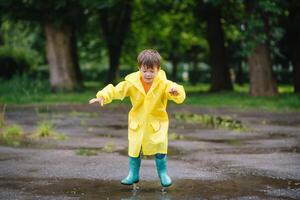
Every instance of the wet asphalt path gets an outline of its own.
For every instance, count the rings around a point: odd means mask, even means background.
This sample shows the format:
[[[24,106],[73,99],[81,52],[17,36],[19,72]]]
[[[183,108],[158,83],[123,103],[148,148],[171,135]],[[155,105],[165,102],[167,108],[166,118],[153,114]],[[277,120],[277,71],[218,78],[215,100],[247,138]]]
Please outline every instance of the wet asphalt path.
[[[67,135],[66,139],[62,141],[52,139],[32,140],[24,140],[19,147],[13,147],[2,143],[0,147],[0,199],[300,199],[300,112],[288,112],[280,113],[254,110],[244,111],[225,108],[200,108],[193,106],[170,106],[169,110],[170,122],[170,134],[178,136],[170,138],[169,147],[168,171],[174,182],[165,195],[161,193],[153,157],[144,157],[141,164],[140,190],[133,192],[130,187],[120,185],[119,180],[127,175],[127,118],[128,106],[109,106],[101,109],[97,106],[81,105],[59,105],[55,106],[11,106],[6,109],[6,125],[19,124],[27,136],[34,133],[39,122],[44,121],[54,124],[53,131]],[[229,116],[233,119],[241,121],[243,125],[249,127],[247,131],[240,132],[223,128],[210,128],[195,122],[180,121],[174,118],[177,113],[191,113],[225,117]],[[81,149],[95,152],[96,155],[88,156],[77,153]]]

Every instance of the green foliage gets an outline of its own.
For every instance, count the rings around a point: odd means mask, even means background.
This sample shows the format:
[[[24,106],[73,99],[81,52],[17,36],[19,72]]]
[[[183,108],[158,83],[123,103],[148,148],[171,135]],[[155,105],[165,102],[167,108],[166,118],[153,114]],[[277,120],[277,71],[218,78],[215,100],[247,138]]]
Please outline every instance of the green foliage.
[[[203,26],[203,23],[199,23],[193,16],[193,11],[194,1],[171,1],[136,1],[133,8],[131,29],[129,33],[130,37],[125,42],[124,48],[126,53],[122,60],[123,63],[128,63],[132,66],[136,67],[136,55],[142,50],[148,48],[153,48],[158,50],[162,56],[164,60],[163,66],[165,66],[167,71],[171,71],[171,67],[167,61],[172,62],[176,62],[179,64],[183,62],[189,63],[195,60],[203,59],[206,55],[208,51],[208,45],[202,30]],[[182,66],[178,66],[178,74],[182,73]]]
[[[38,139],[47,138],[51,138],[59,140],[65,140],[66,138],[66,136],[62,134],[54,132],[53,129],[53,124],[47,121],[44,121],[40,123],[39,122],[36,133],[33,136],[33,138]]]
[[[30,1],[24,0],[26,1],[0,1],[0,10],[5,10],[5,16],[15,19],[19,19],[33,21],[52,23],[58,25],[58,26],[67,23],[77,25],[79,26],[84,20],[83,9],[79,1],[65,0],[58,0],[54,1],[50,0],[41,1],[37,0],[28,0]]]
[[[6,123],[5,120],[5,114],[6,108],[6,104],[4,104],[2,111],[0,113],[0,128],[4,127]]]
[[[111,153],[114,152],[116,146],[115,145],[113,142],[109,142],[107,143],[106,143],[102,150],[107,153]]]
[[[30,66],[29,63],[28,58],[25,57],[26,53],[21,49],[11,49],[7,47],[0,47],[0,77],[6,79],[10,79],[15,74],[20,74],[25,72],[29,70]]]
[[[3,103],[12,101],[17,102],[22,102],[22,99],[35,99],[36,101],[45,94],[49,94],[51,93],[49,84],[48,80],[43,80],[30,78],[27,74],[20,75],[14,76],[11,80],[7,81],[3,80],[0,79],[0,96],[5,96],[8,98],[4,101],[0,100]]]
[[[262,43],[266,43],[270,45],[270,49],[278,48],[275,44],[283,37],[283,28],[279,25],[280,19],[285,17],[285,11],[280,0],[262,0],[260,1],[249,1],[245,5],[245,12],[243,17],[244,23],[241,27],[242,35],[242,46],[243,48],[241,52],[243,56],[248,56],[256,46],[258,44]],[[274,49],[272,53],[275,53]]]
[[[13,21],[5,18],[0,26],[0,34],[2,37],[4,45],[0,47],[0,53],[1,57],[12,57],[18,60],[24,60],[30,69],[34,68],[43,62],[45,52],[44,49],[44,38],[42,38],[42,31],[40,27],[36,24],[31,22],[19,21]]]
[[[21,142],[23,135],[23,133],[21,127],[17,125],[13,125],[4,129],[3,133],[0,136],[0,140],[6,144],[9,145],[15,146],[19,146]]]
[[[53,134],[53,125],[50,123],[45,121],[40,123],[39,124],[37,128],[37,133],[36,133],[37,135],[36,136],[40,138],[52,136]]]
[[[171,141],[178,140],[183,140],[184,138],[184,136],[180,134],[172,133],[170,133],[168,137],[170,141],[171,139]]]
[[[234,85],[234,91],[230,92],[210,93],[208,92],[209,88],[209,84],[202,84],[192,85],[183,83],[187,94],[184,104],[189,105],[195,105],[205,107],[228,107],[242,109],[263,109],[276,111],[293,110],[300,110],[300,95],[293,94],[293,87],[290,85],[279,85],[279,91],[280,93],[278,97],[252,97],[248,95],[249,85],[245,84],[242,86]],[[69,103],[88,103],[88,100],[94,97],[96,92],[103,87],[99,84],[90,82],[86,86],[90,88],[84,92],[58,93],[52,94],[46,85],[42,91],[43,86],[37,90],[38,82],[29,79],[23,83],[20,79],[19,83],[17,78],[15,81],[0,82],[0,103],[9,105],[12,104],[46,104]],[[117,105],[124,104],[130,105],[130,101],[128,97],[121,101],[115,101],[108,107],[113,107]],[[28,86],[24,87],[22,86],[27,84]]]
[[[244,109],[262,109],[276,111],[300,110],[300,95],[293,94],[291,91],[293,90],[291,86],[280,86],[278,91],[283,92],[277,97],[253,97],[249,96],[248,92],[248,86],[246,85],[242,87],[235,86],[235,92],[229,92],[213,93],[203,92],[205,88],[205,85],[197,90],[192,88],[194,92],[187,95],[187,99],[185,100],[185,104],[193,105],[197,105],[207,107],[222,107]]]

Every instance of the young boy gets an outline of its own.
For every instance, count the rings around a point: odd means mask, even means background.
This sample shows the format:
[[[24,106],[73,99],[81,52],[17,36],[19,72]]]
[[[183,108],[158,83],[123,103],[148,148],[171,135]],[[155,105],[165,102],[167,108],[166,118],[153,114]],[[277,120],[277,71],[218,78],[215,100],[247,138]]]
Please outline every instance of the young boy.
[[[96,98],[91,99],[89,102],[91,104],[97,102],[102,106],[111,102],[112,100],[117,99],[123,100],[125,97],[129,96],[132,104],[132,108],[129,113],[128,139],[129,141],[128,151],[129,159],[129,171],[128,176],[121,181],[122,184],[131,185],[139,181],[139,172],[141,160],[140,155],[155,155],[156,166],[158,175],[162,186],[167,187],[173,183],[167,173],[167,166],[168,132],[169,122],[166,110],[168,100],[172,100],[178,104],[183,102],[185,98],[185,92],[183,86],[177,84],[171,81],[167,80],[165,73],[160,67],[161,57],[156,50],[146,49],[140,53],[137,59],[138,61],[139,71],[130,74],[126,76],[125,80],[114,87],[112,84],[107,85],[106,87],[97,93]]]

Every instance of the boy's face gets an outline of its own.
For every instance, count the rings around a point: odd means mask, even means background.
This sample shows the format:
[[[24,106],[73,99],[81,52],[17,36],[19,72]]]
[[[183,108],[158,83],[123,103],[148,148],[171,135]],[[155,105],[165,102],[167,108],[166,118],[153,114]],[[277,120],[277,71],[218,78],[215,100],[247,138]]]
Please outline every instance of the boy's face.
[[[144,82],[150,84],[152,83],[154,79],[157,75],[159,70],[159,66],[153,66],[153,68],[147,67],[143,65],[140,68],[141,75]]]

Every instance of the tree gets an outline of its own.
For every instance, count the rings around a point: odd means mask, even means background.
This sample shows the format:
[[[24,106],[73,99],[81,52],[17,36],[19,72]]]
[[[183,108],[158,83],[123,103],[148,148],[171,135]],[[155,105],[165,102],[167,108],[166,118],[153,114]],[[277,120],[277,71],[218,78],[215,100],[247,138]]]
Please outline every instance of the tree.
[[[56,91],[65,90],[69,91],[82,87],[82,80],[79,67],[77,52],[75,27],[81,24],[83,17],[83,11],[81,6],[78,1],[66,0],[50,1],[52,0],[40,1],[36,0],[28,1],[23,1],[14,0],[10,1],[1,1],[0,4],[1,9],[5,10],[6,14],[13,19],[17,19],[35,21],[39,22],[43,26],[46,40],[46,51],[50,74],[50,80],[52,91]]]
[[[3,37],[0,32],[0,45],[3,45],[4,44]],[[2,23],[3,19],[2,21],[2,16],[0,13],[0,28],[1,30]]]
[[[230,77],[229,68],[226,53],[225,41],[224,36],[224,32],[221,21],[222,15],[221,2],[216,0],[204,1],[206,2],[199,1],[197,8],[196,16],[198,16],[200,20],[204,19],[206,22],[207,34],[207,38],[209,45],[209,62],[211,66],[211,77],[212,77],[210,90],[214,92],[226,90],[232,90],[233,88]]]
[[[287,43],[288,49],[288,53],[292,63],[293,68],[293,72],[294,92],[296,93],[300,93],[300,55],[299,57],[300,48],[299,43],[300,45],[300,23],[299,25],[300,19],[300,1],[294,0],[290,0],[292,1],[288,1],[288,7],[289,15],[287,19],[286,32]]]
[[[130,33],[130,37],[126,40],[125,47],[127,49],[134,50],[135,55],[130,55],[131,58],[135,57],[138,52],[146,48],[153,48],[159,51],[163,58],[163,65],[165,60],[166,61],[170,62],[171,66],[167,72],[170,72],[170,79],[176,81],[180,76],[182,63],[195,63],[195,61],[187,59],[187,57],[192,58],[196,58],[196,56],[187,56],[191,54],[190,50],[195,48],[199,49],[202,44],[206,50],[207,48],[206,41],[200,32],[193,14],[192,9],[195,3],[191,0],[187,1],[170,1],[172,0],[160,1],[154,0],[152,1],[135,1],[132,17],[132,21]]]
[[[255,96],[274,96],[278,94],[276,81],[275,81],[272,70],[272,65],[273,65],[271,57],[270,46],[271,33],[270,29],[273,24],[271,20],[275,20],[278,13],[279,9],[278,1],[274,1],[268,0],[259,1],[245,0],[245,10],[246,8],[245,16],[246,32],[247,36],[245,39],[248,43],[249,50],[248,59],[250,82],[250,95]]]
[[[119,73],[119,67],[120,59],[122,52],[123,45],[130,27],[131,19],[132,6],[133,2],[129,0],[121,1],[123,0],[113,0],[105,2],[101,1],[97,1],[94,5],[96,8],[100,23],[104,39],[108,50],[109,62],[109,67],[107,79],[107,83],[115,82],[116,78]]]
[[[241,85],[245,82],[245,78],[242,65],[246,58],[244,54],[243,47],[243,39],[242,34],[243,30],[240,30],[241,24],[241,19],[243,18],[244,10],[244,6],[243,1],[239,0],[237,1],[226,1],[226,4],[222,4],[222,23],[224,32],[225,40],[225,44],[228,64],[234,73],[235,74],[230,74],[233,82],[237,84]]]

